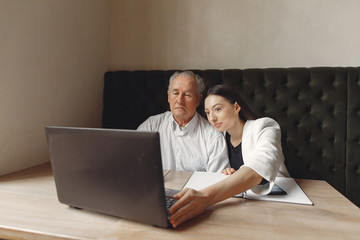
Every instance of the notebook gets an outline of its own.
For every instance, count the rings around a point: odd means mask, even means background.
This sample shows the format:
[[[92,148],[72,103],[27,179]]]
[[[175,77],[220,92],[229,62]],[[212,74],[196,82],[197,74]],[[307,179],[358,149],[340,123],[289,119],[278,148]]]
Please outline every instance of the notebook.
[[[47,126],[46,132],[51,163],[59,202],[75,208],[93,211],[148,224],[161,227],[171,227],[168,220],[160,148],[159,134],[155,132],[143,132],[132,130],[122,130],[95,128],[79,128]]]

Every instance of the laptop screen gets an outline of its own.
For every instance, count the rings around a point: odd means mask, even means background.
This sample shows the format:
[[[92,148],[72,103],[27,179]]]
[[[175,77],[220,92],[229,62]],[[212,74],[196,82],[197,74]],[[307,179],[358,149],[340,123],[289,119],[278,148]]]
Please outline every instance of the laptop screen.
[[[46,127],[49,151],[59,201],[69,206],[93,211],[164,227],[169,227],[166,215],[164,185],[161,159],[159,135],[157,132],[143,132],[132,130],[89,128]]]

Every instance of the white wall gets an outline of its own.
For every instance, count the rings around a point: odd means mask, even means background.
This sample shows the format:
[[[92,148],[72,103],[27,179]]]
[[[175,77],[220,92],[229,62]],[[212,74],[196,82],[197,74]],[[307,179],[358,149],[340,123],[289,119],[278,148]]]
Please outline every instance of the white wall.
[[[216,68],[285,67],[339,66],[360,66],[360,32],[359,23],[360,0],[354,0],[341,1],[335,0],[216,0],[112,0],[111,70],[128,69],[178,69],[197,68],[201,69]]]
[[[107,70],[162,69],[185,69],[189,68],[210,69],[265,67],[360,66],[359,0],[171,0],[0,0],[0,175],[38,164],[49,160],[44,128],[47,125],[59,125],[93,127],[99,127],[101,123],[103,80],[103,75]]]
[[[108,70],[110,59],[110,1],[100,0],[0,0],[0,175],[49,161],[44,126],[49,125],[86,126],[98,127],[101,123],[103,79],[104,72]]]

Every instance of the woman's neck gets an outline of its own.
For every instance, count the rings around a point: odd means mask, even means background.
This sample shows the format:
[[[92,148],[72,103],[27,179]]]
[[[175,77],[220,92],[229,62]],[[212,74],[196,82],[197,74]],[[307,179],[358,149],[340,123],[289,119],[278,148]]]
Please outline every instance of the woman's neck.
[[[245,123],[244,121],[239,118],[238,121],[235,122],[233,127],[230,128],[226,131],[228,132],[230,136],[230,140],[231,144],[235,147],[239,145],[242,141],[243,130]]]

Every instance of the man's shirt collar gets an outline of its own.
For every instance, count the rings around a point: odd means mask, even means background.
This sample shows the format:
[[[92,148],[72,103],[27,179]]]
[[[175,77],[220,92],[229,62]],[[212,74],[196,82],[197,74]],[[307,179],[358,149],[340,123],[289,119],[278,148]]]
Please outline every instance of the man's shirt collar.
[[[198,115],[199,114],[195,113],[191,120],[183,127],[181,128],[175,120],[172,114],[172,128],[175,134],[175,135],[180,136],[184,136],[184,135],[193,133],[196,127],[198,120]]]

